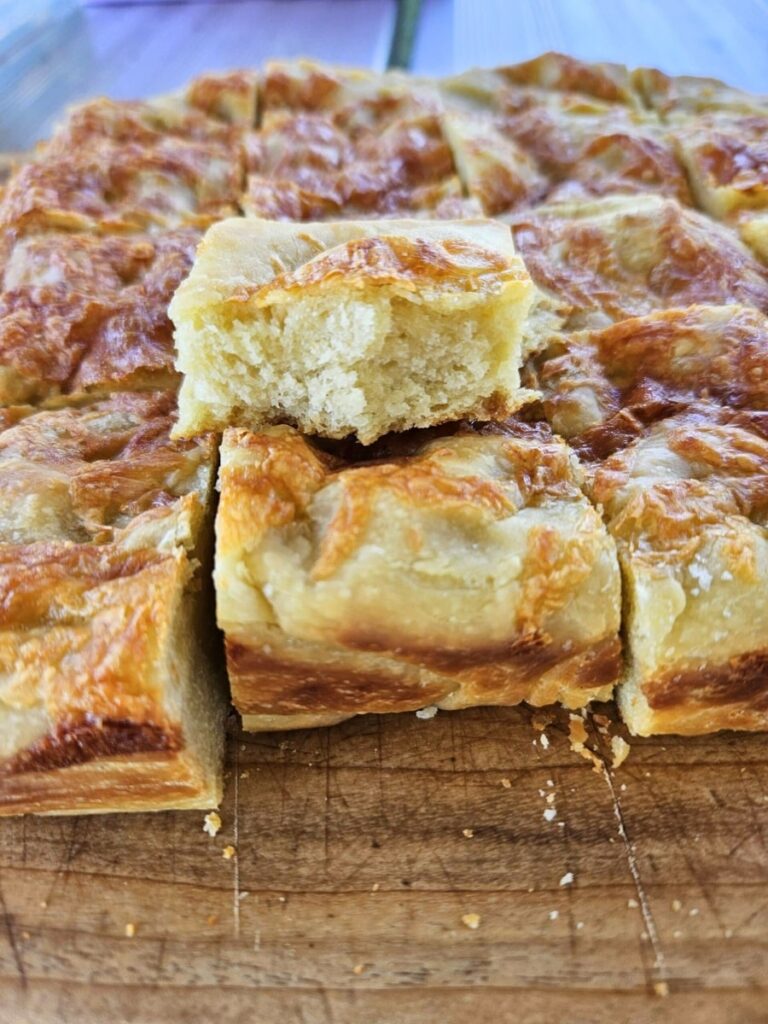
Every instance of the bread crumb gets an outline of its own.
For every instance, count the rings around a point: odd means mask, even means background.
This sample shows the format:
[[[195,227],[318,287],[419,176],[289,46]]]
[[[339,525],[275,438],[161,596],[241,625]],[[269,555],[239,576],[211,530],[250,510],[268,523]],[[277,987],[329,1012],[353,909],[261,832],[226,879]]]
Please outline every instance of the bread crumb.
[[[130,922],[126,923],[124,931],[125,931],[125,936],[129,938],[133,938],[136,933],[136,927],[134,923]]]
[[[236,852],[235,848],[231,845],[227,845],[222,851],[222,855],[225,860],[231,860],[236,856]]]
[[[47,901],[45,900],[41,900],[39,904],[40,908],[43,909],[47,909],[48,905]]]
[[[245,779],[249,777],[249,770],[245,770],[240,773],[240,779]]]
[[[462,835],[466,838],[474,838],[474,830],[470,828],[466,828],[462,830]]]
[[[462,915],[461,920],[464,925],[469,929],[475,930],[480,926],[481,918],[479,914],[473,912]]]
[[[612,769],[617,769],[627,758],[631,749],[629,744],[619,735],[614,735],[611,739],[611,748],[613,757],[612,764]]]
[[[629,898],[627,901],[627,907],[631,909],[638,908],[639,905],[637,900],[634,898]]]
[[[557,815],[557,811],[554,807],[549,807],[544,810],[543,815],[544,819],[548,822],[553,821]]]
[[[554,792],[550,792],[550,793],[546,795],[545,799],[547,804],[550,805],[554,803],[556,796]]]
[[[571,714],[569,717],[569,740],[572,751],[577,753],[585,759],[591,762],[595,771],[602,771],[602,763],[598,757],[586,745],[588,735],[584,721],[579,715]]]
[[[569,871],[564,874],[561,878],[559,883],[560,887],[563,887],[572,885],[574,881],[574,873]]]
[[[673,899],[671,905],[673,911],[678,912],[682,909],[682,904],[679,899]]]
[[[548,749],[550,745],[550,741],[546,734],[543,731],[540,737],[540,742],[543,749]]]
[[[683,933],[680,929],[677,929],[673,931],[673,938],[678,939],[682,937]]]
[[[373,883],[372,887],[371,892],[374,893],[378,892],[380,887],[380,883],[376,882],[377,883]]]
[[[581,931],[584,927],[584,921],[580,921],[576,923],[576,929]]]
[[[548,779],[545,784],[549,787],[554,787],[554,782],[552,779]]]
[[[417,718],[423,720],[428,720],[434,718],[438,711],[438,707],[432,705],[419,709],[415,713]]]
[[[699,915],[700,912],[698,908],[695,907],[690,909],[689,914],[691,917]]]
[[[204,818],[203,831],[207,833],[210,837],[215,837],[221,828],[222,826],[222,819],[216,811],[208,813]]]
[[[502,777],[500,781],[501,786],[506,789],[510,789],[512,784],[510,779],[506,777]]]
[[[365,964],[360,963],[353,966],[353,973],[358,976],[362,974],[365,969]]]
[[[238,901],[241,901],[245,899],[250,895],[249,891],[243,891],[238,893],[237,897]]]
[[[669,990],[668,983],[665,981],[654,982],[654,991],[657,996],[663,998],[667,997],[669,994]]]
[[[549,913],[549,920],[553,921],[558,919],[559,917],[559,911],[557,910],[551,910]]]

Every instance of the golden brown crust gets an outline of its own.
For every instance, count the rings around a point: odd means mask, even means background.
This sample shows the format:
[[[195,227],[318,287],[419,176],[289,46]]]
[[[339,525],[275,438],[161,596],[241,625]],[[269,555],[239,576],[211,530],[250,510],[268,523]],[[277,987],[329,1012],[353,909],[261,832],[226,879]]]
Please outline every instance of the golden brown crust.
[[[764,116],[742,116],[708,115],[686,120],[674,135],[679,152],[688,169],[694,191],[701,206],[715,217],[726,219],[740,210],[768,207],[768,108]]]
[[[546,416],[557,431],[576,443],[579,453],[592,459],[603,458],[638,435],[649,423],[710,397],[730,409],[768,410],[768,319],[757,310],[741,306],[693,306],[624,320],[598,331],[580,332],[555,340],[532,362],[533,383],[542,391]]]
[[[235,703],[245,714],[354,713],[410,709],[433,703],[443,707],[562,699],[574,707],[609,691],[619,669],[617,576],[613,554],[597,515],[583,500],[567,449],[543,431],[520,423],[508,431],[462,431],[396,445],[404,454],[391,455],[382,441],[369,459],[349,465],[309,444],[287,427],[257,435],[230,429],[225,435],[217,532],[218,617],[227,637],[228,664]],[[588,594],[600,592],[603,604],[592,607]]]
[[[207,223],[236,212],[244,174],[244,150],[216,141],[198,141],[164,135],[154,143],[120,142],[96,134],[80,149],[72,150],[68,144],[61,153],[54,146],[35,161],[24,165],[9,183],[0,202],[0,225],[29,229],[48,228],[71,230],[128,231]]]
[[[662,118],[674,122],[692,114],[716,111],[744,114],[768,112],[768,97],[754,95],[728,85],[717,79],[693,76],[670,76],[656,69],[638,68],[632,72],[633,85],[642,95],[647,105],[658,112]]]
[[[191,266],[199,233],[186,228],[151,238],[47,233],[23,237],[6,232],[7,256],[0,300],[0,403],[43,399],[60,394],[74,395],[125,388],[164,386],[174,381],[172,326],[167,316],[167,303]]]
[[[733,234],[702,215],[683,208],[673,200],[648,195],[636,200],[628,197],[608,198],[586,204],[554,204],[514,215],[512,222],[516,245],[536,283],[559,300],[572,328],[596,326],[660,309],[704,303],[711,304],[740,303],[768,311],[768,279],[763,268]]]
[[[461,189],[455,174],[452,156],[437,115],[426,114],[351,133],[340,116],[312,112],[268,113],[256,144],[250,148],[248,188],[243,200],[246,211],[257,216],[279,219],[312,220],[335,218],[389,216],[430,211],[436,216],[447,216],[444,206],[447,200],[461,198]]]
[[[215,452],[213,437],[179,443],[167,439],[176,408],[173,393],[125,393],[83,406],[46,411],[21,408],[6,411],[0,444],[0,813],[88,811],[211,805],[220,789],[217,763],[219,700],[208,678],[199,584],[195,578],[198,560],[206,561],[204,526]]]
[[[550,51],[530,60],[496,69],[496,73],[505,81],[517,85],[534,86],[549,90],[579,94],[614,103],[624,103],[634,106],[639,105],[639,97],[633,85],[629,69],[622,64],[605,62],[586,62],[565,54]]]

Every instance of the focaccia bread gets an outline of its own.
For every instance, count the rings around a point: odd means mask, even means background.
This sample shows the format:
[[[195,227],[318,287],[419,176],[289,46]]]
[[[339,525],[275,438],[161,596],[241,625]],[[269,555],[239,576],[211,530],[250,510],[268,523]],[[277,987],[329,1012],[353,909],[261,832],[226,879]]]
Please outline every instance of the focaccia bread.
[[[0,511],[0,814],[97,812],[214,806],[220,798],[224,694],[214,665],[205,574],[210,565],[210,509],[215,450],[211,436],[188,442],[169,442],[168,435],[175,405],[172,393],[126,393],[81,408],[39,412],[26,408],[7,409],[0,418]]]
[[[506,226],[489,221],[425,222],[415,221],[365,221],[295,225],[252,219],[232,219],[214,226],[201,243],[192,273],[176,293],[169,311],[176,327],[177,367],[185,374],[179,398],[179,437],[232,425],[257,429],[268,423],[289,422],[308,433],[339,439],[353,433],[366,445],[389,431],[434,425],[466,416],[481,420],[504,418],[531,397],[518,383],[523,323],[535,293]]]
[[[626,670],[617,694],[623,718],[634,733],[698,733],[730,728],[768,729],[768,319],[754,308],[694,306],[686,309],[669,310],[556,339],[532,361],[531,379],[541,390],[544,411],[555,430],[566,437],[588,466],[588,495],[603,511],[610,533],[617,543],[623,579]]]
[[[190,228],[148,237],[133,235],[106,236],[48,231],[31,235],[20,235],[8,228],[0,240],[0,405],[38,401],[131,389],[175,386],[172,327],[166,313],[173,293],[190,269],[200,232]]]
[[[650,195],[606,197],[589,202],[551,203],[510,217],[516,246],[538,288],[557,300],[568,329],[592,328],[662,309],[701,304],[740,303],[768,311],[768,277],[763,266],[729,229],[671,199]]]
[[[268,63],[264,77],[264,110],[259,133],[250,146],[248,186],[241,203],[248,214],[265,218],[310,221],[390,216],[460,217],[482,212],[464,199],[440,118],[442,104],[435,85],[395,72],[379,74],[330,67],[306,61]]]
[[[642,95],[645,103],[660,114],[662,118],[673,123],[692,115],[715,111],[729,112],[735,114],[768,114],[768,96],[755,95],[731,86],[717,79],[697,76],[671,76],[657,69],[639,68],[632,72],[633,85]]]
[[[674,137],[679,154],[686,167],[699,205],[714,217],[725,220],[741,210],[768,208],[768,108],[763,116],[727,116],[720,114],[711,114],[685,120],[675,132]]]
[[[257,138],[250,144],[248,185],[240,203],[247,214],[270,219],[308,221],[419,215],[443,219],[481,212],[465,199],[439,117],[428,113],[350,136],[329,114],[315,112],[267,111]]]
[[[526,377],[541,394],[546,418],[554,430],[573,444],[589,460],[601,459],[634,439],[648,424],[708,397],[735,409],[768,410],[768,318],[754,308],[734,305],[721,306],[697,306],[661,311],[644,317],[630,318],[600,330],[576,332],[566,337],[554,335],[545,349],[528,364]]]
[[[381,457],[359,462],[339,459],[284,425],[256,434],[235,428],[225,431],[221,456],[215,576],[218,623],[224,631],[233,698],[248,729],[320,725],[359,713],[401,711],[431,705],[449,709],[479,704],[549,703],[558,700],[573,708],[609,695],[620,668],[620,592],[615,552],[599,516],[580,491],[578,466],[564,445],[545,430],[512,423],[508,429],[462,430],[446,436],[414,436],[372,452]]]
[[[97,132],[79,147],[54,142],[14,176],[0,199],[0,227],[12,227],[29,231],[49,228],[71,231],[132,231],[159,230],[188,225],[202,226],[237,212],[245,174],[245,150],[239,143],[234,145],[218,140],[198,140],[164,134],[154,142],[116,141]]]
[[[733,411],[705,405],[660,421],[629,446],[609,457],[597,470],[590,493],[604,508],[622,563],[627,671],[617,694],[623,720],[634,734],[672,733],[695,734],[725,729],[768,730],[768,424],[765,412]]]
[[[546,183],[545,194],[549,202],[626,193],[656,193],[674,198],[688,206],[691,197],[684,170],[678,160],[672,143],[665,135],[656,118],[619,105],[590,100],[568,94],[543,94],[538,90],[506,89],[493,100],[491,115],[474,112],[462,116],[478,131],[483,125],[506,142],[502,148],[493,147],[493,158],[500,174],[520,175],[522,153]],[[475,194],[482,189],[483,174],[488,175],[487,167],[470,164],[461,150],[467,146],[465,141],[451,133],[457,165],[464,171],[466,187]],[[446,118],[448,125],[462,114],[448,114]],[[529,169],[524,175],[530,183],[535,179]],[[528,185],[529,199],[536,194]]]

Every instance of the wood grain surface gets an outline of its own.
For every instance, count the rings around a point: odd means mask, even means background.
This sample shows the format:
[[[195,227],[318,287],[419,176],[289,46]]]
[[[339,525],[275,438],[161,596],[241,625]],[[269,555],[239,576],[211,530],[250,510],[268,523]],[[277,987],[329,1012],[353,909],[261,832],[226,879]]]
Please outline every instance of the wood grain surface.
[[[768,737],[742,736],[634,741],[629,759],[615,773],[597,772],[570,748],[565,713],[546,727],[546,749],[526,709],[475,709],[422,721],[411,715],[360,718],[323,731],[248,736],[230,735],[227,790],[217,837],[204,834],[202,813],[8,820],[0,824],[0,1021],[5,1024],[204,1021],[294,1024],[437,1024],[468,1021],[656,1022],[690,1017],[699,1024],[765,1024],[768,1012]],[[480,915],[476,930],[461,921],[468,914]]]

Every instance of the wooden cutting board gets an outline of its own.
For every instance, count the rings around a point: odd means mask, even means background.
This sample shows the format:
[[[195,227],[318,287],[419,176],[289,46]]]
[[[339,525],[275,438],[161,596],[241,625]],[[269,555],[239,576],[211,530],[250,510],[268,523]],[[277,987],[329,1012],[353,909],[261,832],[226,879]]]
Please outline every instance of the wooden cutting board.
[[[419,721],[415,715],[363,717],[324,731],[241,736],[230,730],[226,795],[216,838],[203,833],[203,813],[9,820],[0,824],[0,1018],[1,1024],[199,1022],[266,1024],[451,1024],[455,1022],[677,1022],[758,1024],[768,1021],[768,736],[740,736],[634,741],[629,758],[614,774],[598,773],[570,747],[565,713],[539,733],[526,709],[475,709]],[[221,852],[230,844],[238,853],[228,861]],[[461,920],[478,914],[476,929]]]

